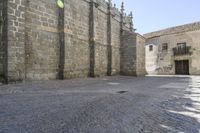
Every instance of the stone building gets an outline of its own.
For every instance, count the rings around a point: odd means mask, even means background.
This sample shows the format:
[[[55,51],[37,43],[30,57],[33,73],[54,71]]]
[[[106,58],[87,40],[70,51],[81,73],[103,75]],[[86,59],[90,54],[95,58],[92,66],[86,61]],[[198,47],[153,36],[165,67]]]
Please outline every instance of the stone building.
[[[169,75],[176,75],[174,74],[181,75],[199,75],[200,73],[200,22],[196,22],[194,23],[188,24],[158,31],[150,33],[144,35],[146,39],[146,69],[148,74]]]
[[[104,75],[113,75],[117,74],[132,75],[143,75],[145,68],[140,66],[144,66],[144,61],[135,55],[140,55],[142,59],[145,57],[144,46],[145,38],[134,32],[132,18],[132,14],[128,15],[124,14],[124,7],[123,3],[120,11],[114,6],[112,5],[111,0],[65,0],[65,5],[64,9],[58,7],[55,0],[0,0],[0,75],[6,82],[26,80],[63,79],[81,77],[92,77]]]

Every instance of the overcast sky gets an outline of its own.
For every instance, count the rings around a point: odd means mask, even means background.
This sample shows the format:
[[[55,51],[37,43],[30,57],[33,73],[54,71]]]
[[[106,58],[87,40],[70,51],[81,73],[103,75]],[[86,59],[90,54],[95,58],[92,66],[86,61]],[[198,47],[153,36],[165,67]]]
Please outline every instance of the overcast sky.
[[[139,33],[143,34],[146,33],[174,26],[190,23],[197,21],[200,21],[200,0],[118,0],[113,0],[113,3],[117,3],[117,7],[120,7],[122,1],[124,1],[125,5],[126,13],[128,13],[133,10],[134,17],[134,21],[135,27]]]

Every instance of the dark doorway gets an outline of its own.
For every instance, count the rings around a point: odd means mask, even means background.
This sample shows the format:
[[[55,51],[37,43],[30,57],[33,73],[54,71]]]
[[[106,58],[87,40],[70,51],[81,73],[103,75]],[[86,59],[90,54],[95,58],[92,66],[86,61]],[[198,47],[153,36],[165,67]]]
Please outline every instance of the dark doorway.
[[[176,75],[189,75],[189,61],[187,60],[181,60],[179,61],[175,61],[175,67]]]

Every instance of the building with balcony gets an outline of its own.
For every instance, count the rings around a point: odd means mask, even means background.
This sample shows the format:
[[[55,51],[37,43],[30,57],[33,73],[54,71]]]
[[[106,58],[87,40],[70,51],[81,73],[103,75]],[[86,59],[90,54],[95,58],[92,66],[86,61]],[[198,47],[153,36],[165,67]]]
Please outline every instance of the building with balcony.
[[[200,22],[196,22],[194,23],[188,24],[180,26],[170,28],[154,32],[149,33],[144,35],[146,39],[146,69],[148,74],[152,75],[176,75],[174,74],[181,75],[199,75],[200,73]]]

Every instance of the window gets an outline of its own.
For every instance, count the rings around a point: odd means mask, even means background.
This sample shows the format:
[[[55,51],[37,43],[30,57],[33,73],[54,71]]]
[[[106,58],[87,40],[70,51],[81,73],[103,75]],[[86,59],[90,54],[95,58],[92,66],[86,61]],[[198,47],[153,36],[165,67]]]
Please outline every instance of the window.
[[[168,43],[163,43],[162,46],[162,51],[167,51],[168,49]]]
[[[184,51],[186,48],[186,43],[177,43],[177,47],[178,51]]]
[[[186,48],[186,43],[185,42],[183,43],[177,43],[178,48]]]
[[[149,51],[153,51],[153,45],[149,45]]]

